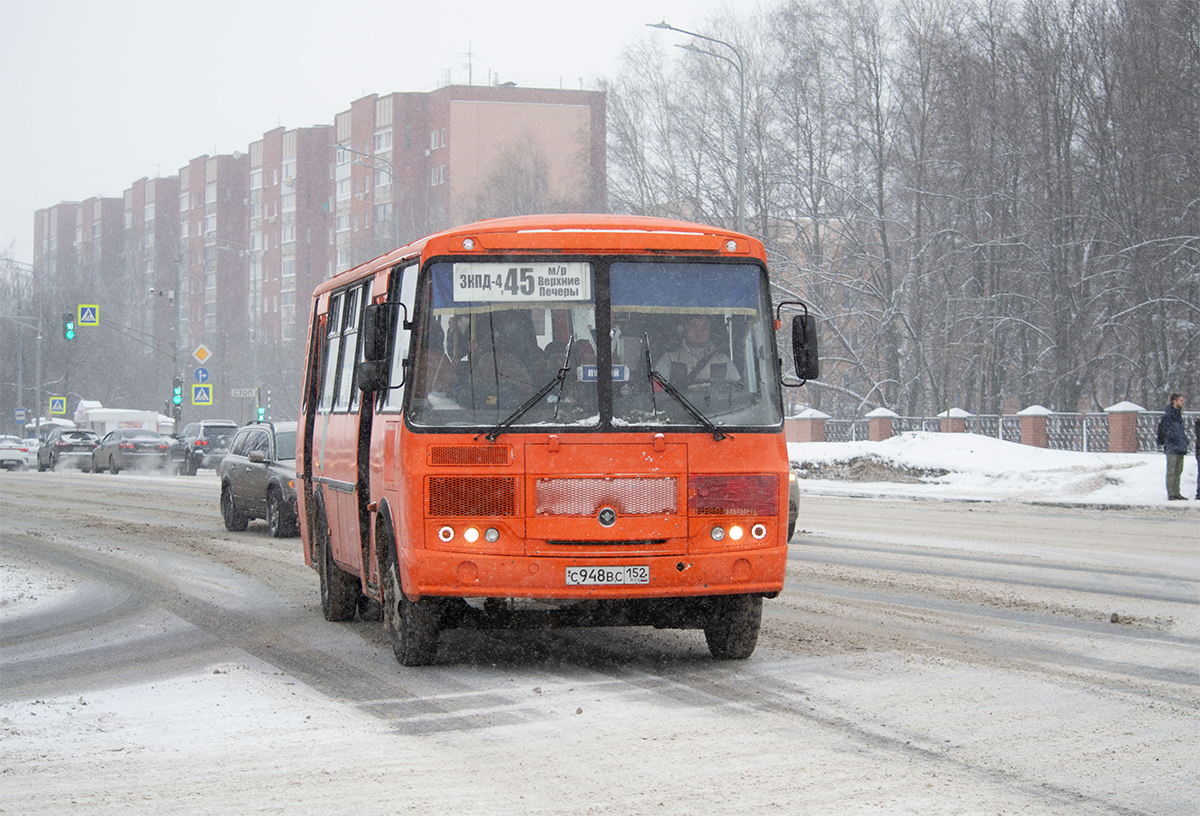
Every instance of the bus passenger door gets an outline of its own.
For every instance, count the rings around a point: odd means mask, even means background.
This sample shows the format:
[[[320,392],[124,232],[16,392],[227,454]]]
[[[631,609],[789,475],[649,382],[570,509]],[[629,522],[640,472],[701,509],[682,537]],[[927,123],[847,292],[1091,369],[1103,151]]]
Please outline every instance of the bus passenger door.
[[[360,498],[360,514],[369,539],[374,540],[368,503],[389,507],[394,515],[395,532],[399,538],[403,503],[399,499],[400,473],[401,408],[406,384],[404,363],[409,353],[412,332],[404,323],[413,319],[418,265],[414,263],[407,266],[394,268],[389,279],[386,303],[400,305],[388,307],[390,334],[387,346],[390,359],[386,386],[374,395],[375,415],[372,419],[368,443],[360,447],[360,451],[369,451],[369,455],[360,464],[361,478],[368,488]],[[374,547],[364,547],[364,571],[372,585],[378,585],[378,561]]]

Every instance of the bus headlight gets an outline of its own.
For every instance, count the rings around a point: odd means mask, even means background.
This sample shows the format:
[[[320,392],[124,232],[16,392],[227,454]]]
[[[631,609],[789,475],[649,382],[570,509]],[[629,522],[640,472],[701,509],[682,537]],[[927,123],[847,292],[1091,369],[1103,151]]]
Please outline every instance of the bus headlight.
[[[722,541],[725,537],[725,530],[719,526],[714,526],[710,532],[711,538],[715,541]]]
[[[739,525],[733,525],[729,530],[729,536],[735,541],[740,541],[744,535],[744,529]]]
[[[474,527],[468,527],[464,533],[465,540],[469,543],[475,543],[480,537],[480,533],[478,529]]]
[[[444,526],[439,529],[437,534],[440,541],[447,543],[453,540],[455,534],[453,528],[448,526]]]

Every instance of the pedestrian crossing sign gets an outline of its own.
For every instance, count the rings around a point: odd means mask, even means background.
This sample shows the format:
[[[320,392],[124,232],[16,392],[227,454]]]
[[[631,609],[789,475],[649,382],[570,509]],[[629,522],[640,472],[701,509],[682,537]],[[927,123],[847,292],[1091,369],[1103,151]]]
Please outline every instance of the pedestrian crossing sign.
[[[209,406],[213,405],[212,386],[209,384],[201,384],[197,383],[192,385],[192,405],[204,405]]]
[[[66,397],[51,397],[49,403],[49,411],[51,415],[61,415],[66,414]]]
[[[78,304],[78,324],[81,326],[98,326],[98,304]]]

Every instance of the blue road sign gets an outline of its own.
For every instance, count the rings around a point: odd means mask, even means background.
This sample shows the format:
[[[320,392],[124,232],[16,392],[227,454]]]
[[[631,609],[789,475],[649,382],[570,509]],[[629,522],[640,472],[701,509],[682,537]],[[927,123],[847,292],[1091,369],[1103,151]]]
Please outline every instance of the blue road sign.
[[[209,372],[205,367],[197,367],[194,372],[194,377],[197,383],[207,383],[210,377]]]
[[[212,387],[209,385],[195,384],[192,387],[192,405],[212,405]]]

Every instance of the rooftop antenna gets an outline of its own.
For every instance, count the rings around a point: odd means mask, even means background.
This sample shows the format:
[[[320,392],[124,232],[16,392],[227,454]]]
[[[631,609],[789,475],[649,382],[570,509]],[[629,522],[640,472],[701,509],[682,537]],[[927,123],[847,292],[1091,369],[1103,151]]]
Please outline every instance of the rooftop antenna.
[[[470,40],[468,46],[468,51],[464,53],[460,52],[459,56],[467,56],[467,62],[461,66],[468,70],[468,86],[473,85],[473,62],[474,58],[473,51],[473,44]]]

